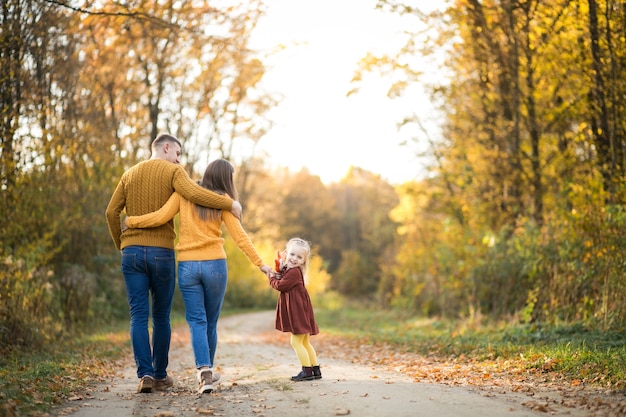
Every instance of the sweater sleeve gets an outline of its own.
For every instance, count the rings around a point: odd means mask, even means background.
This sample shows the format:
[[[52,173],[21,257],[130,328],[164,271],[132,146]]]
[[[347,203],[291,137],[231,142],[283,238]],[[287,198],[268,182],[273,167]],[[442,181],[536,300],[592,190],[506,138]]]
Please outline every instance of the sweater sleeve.
[[[273,278],[272,276],[269,280],[271,287],[281,292],[287,292],[294,288],[302,282],[301,277],[301,271],[299,267],[288,269],[280,279]]]
[[[125,206],[126,198],[122,181],[120,181],[117,186],[106,209],[106,218],[110,234],[117,249],[120,250],[121,246],[121,232],[120,215]]]
[[[146,228],[157,227],[171,220],[178,212],[180,208],[180,195],[177,193],[173,193],[166,203],[158,210],[147,214],[136,216],[128,216],[126,219],[126,225],[130,228]]]
[[[173,179],[173,189],[177,192],[184,198],[194,203],[206,207],[230,211],[232,207],[233,200],[227,196],[218,194],[201,186],[192,180],[187,173],[181,166],[177,165],[177,169],[175,172]]]
[[[237,218],[230,212],[226,211],[222,211],[222,218],[229,233],[239,248],[255,266],[260,267],[263,263],[255,247],[238,218]]]

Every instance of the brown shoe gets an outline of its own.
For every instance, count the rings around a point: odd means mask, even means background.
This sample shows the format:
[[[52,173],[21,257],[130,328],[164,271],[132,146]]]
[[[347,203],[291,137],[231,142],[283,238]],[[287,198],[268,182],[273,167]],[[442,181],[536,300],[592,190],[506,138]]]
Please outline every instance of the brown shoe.
[[[139,393],[148,393],[152,392],[154,381],[153,377],[152,377],[148,375],[144,375],[140,380],[139,385],[137,391]]]
[[[212,383],[214,382],[213,378],[213,374],[212,370],[202,370],[199,376],[200,382],[199,391],[198,389],[199,394],[210,393],[213,391],[213,387]]]
[[[160,391],[165,390],[168,388],[172,387],[174,384],[173,378],[170,376],[166,376],[165,378],[161,379],[155,379],[154,381],[153,388]]]

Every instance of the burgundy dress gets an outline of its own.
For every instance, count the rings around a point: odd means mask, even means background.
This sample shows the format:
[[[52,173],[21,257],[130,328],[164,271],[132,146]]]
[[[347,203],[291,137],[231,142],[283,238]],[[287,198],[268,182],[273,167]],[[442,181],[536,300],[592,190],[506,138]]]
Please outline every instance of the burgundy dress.
[[[302,271],[300,267],[283,270],[281,279],[270,278],[270,285],[280,293],[277,303],[275,328],[280,331],[287,332],[294,334],[306,334],[315,335],[319,333],[318,327],[315,321],[313,307],[307,290],[305,285]]]

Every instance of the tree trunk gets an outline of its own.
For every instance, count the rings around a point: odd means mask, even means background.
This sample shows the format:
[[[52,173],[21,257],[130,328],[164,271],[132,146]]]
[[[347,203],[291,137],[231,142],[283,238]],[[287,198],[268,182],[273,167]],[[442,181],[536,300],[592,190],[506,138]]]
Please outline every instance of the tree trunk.
[[[589,8],[589,27],[591,40],[592,66],[594,77],[594,84],[591,91],[591,108],[593,117],[596,121],[594,130],[595,142],[597,147],[598,159],[598,165],[603,177],[605,189],[609,194],[609,200],[612,201],[616,192],[613,182],[613,175],[616,171],[615,148],[611,140],[609,127],[608,112],[605,95],[602,58],[599,43],[599,34],[597,10],[597,4],[595,0],[588,0]]]

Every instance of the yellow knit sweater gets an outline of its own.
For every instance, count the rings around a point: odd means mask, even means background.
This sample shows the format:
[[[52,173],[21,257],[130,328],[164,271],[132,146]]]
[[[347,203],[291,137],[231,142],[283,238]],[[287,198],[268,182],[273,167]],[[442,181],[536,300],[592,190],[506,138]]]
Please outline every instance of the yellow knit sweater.
[[[228,197],[210,191],[202,187],[191,179],[182,166],[160,159],[151,159],[138,163],[123,174],[111,198],[106,210],[106,218],[110,234],[118,250],[131,245],[164,247],[174,249],[175,232],[172,219],[157,227],[146,229],[129,229],[122,233],[121,229],[120,216],[124,208],[127,215],[141,215],[155,211],[163,206],[173,193],[176,192],[188,199],[204,206],[231,211],[233,200]]]
[[[223,221],[228,231],[240,249],[256,267],[260,267],[263,263],[254,246],[238,219],[230,211],[222,211],[221,218],[214,220],[209,219],[203,220],[199,217],[195,204],[181,197],[178,193],[174,193],[161,209],[155,212],[139,216],[129,216],[126,220],[127,226],[131,228],[146,228],[158,226],[173,219],[176,214],[180,211],[180,219],[179,240],[176,246],[178,261],[193,261],[226,259],[226,254],[223,247],[224,241],[222,237],[221,226]]]

